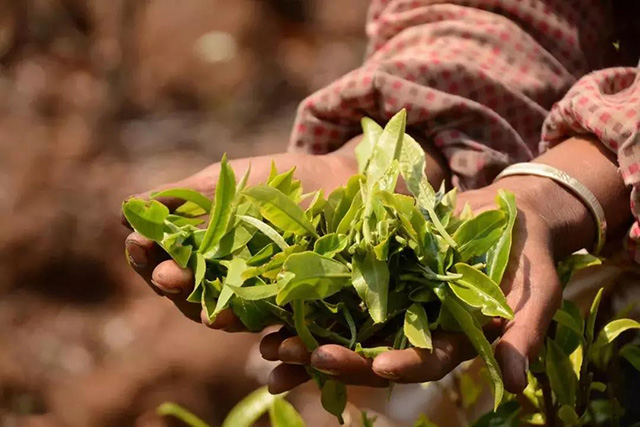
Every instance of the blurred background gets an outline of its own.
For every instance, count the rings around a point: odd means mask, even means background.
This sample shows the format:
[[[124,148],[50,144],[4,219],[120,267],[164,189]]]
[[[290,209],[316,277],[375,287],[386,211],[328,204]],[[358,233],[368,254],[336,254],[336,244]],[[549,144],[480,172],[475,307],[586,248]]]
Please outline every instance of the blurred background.
[[[265,381],[269,366],[263,366],[253,348],[259,338],[247,334],[225,335],[186,320],[168,301],[159,298],[127,268],[123,244],[127,232],[119,223],[119,207],[124,197],[188,175],[219,159],[224,152],[236,157],[285,151],[297,104],[303,97],[361,63],[365,47],[364,24],[368,0],[323,0],[134,0],[0,0],[0,425],[140,426],[165,425],[153,412],[165,400],[177,401],[216,426],[235,402]]]
[[[164,401],[176,401],[215,426],[238,400],[265,382],[271,365],[259,358],[256,335],[219,333],[187,320],[168,301],[157,297],[127,266],[123,243],[128,231],[120,224],[120,203],[126,196],[190,175],[228,153],[233,158],[285,151],[296,108],[302,98],[360,64],[365,50],[364,25],[368,0],[0,0],[0,426],[178,426],[155,415],[155,408]],[[350,391],[351,401],[361,408],[372,408],[403,424],[411,424],[425,409],[440,426],[466,424],[457,410],[462,405],[471,419],[486,410],[492,398],[488,395],[469,405],[444,389],[457,379],[450,377],[428,389],[417,386],[396,387],[390,401],[386,390],[363,394],[358,388]],[[310,426],[334,425],[336,421],[321,409],[314,384],[307,384],[289,396]],[[592,275],[592,290],[604,282],[601,276]],[[640,300],[636,294],[620,301]]]

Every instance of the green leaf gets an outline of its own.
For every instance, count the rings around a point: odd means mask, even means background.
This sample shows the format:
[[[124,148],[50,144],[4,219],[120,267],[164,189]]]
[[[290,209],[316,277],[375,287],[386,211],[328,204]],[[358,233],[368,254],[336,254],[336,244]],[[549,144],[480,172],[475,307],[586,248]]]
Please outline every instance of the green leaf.
[[[361,411],[361,421],[362,427],[374,427],[374,424],[377,418],[376,416],[369,417],[365,410]]]
[[[323,236],[315,242],[314,247],[314,252],[329,258],[333,258],[336,254],[341,252],[345,250],[349,242],[348,238],[345,234],[330,233]]]
[[[271,427],[304,427],[305,423],[300,415],[293,406],[283,398],[276,398],[269,409],[269,416],[271,424]]]
[[[209,213],[193,202],[187,201],[174,210],[174,214],[182,217],[189,218],[196,218],[205,215]]]
[[[626,331],[636,329],[640,329],[640,323],[631,319],[618,319],[609,323],[601,330],[595,343],[592,349],[594,352],[613,342],[619,335]]]
[[[204,219],[198,218],[190,218],[172,214],[169,214],[165,220],[169,222],[178,227],[191,226],[196,226],[200,224],[204,223]]]
[[[204,254],[205,259],[219,259],[225,257],[230,254],[235,252],[239,249],[246,246],[248,242],[252,239],[256,231],[256,228],[246,223],[238,223],[221,238],[219,243]]]
[[[231,260],[228,265],[227,275],[226,276],[223,283],[223,287],[219,297],[214,311],[208,319],[212,322],[218,314],[227,307],[230,300],[234,293],[229,287],[241,287],[244,282],[243,276],[242,275],[247,268],[246,261],[236,257]]]
[[[194,274],[194,286],[193,290],[187,299],[187,301],[196,303],[200,301],[200,293],[199,289],[205,276],[206,268],[206,262],[203,256],[199,253],[193,253],[189,261],[190,267]]]
[[[465,261],[472,257],[484,254],[493,246],[503,233],[503,229],[506,222],[504,213],[499,210],[490,210],[481,213],[472,219],[464,222],[456,231],[453,236],[453,240],[458,244],[457,250],[462,261]]]
[[[373,359],[379,355],[385,352],[393,350],[391,347],[386,346],[382,346],[370,348],[363,348],[360,343],[356,343],[354,351],[358,354],[367,358]]]
[[[267,224],[255,218],[249,216],[239,215],[238,218],[247,223],[253,226],[262,232],[266,236],[270,239],[279,247],[284,250],[289,246],[281,235],[277,231]]]
[[[373,151],[367,170],[367,181],[370,185],[370,188],[381,179],[391,166],[393,161],[399,159],[402,148],[402,144],[406,125],[406,111],[403,109],[391,118],[384,128]]]
[[[370,118],[362,117],[361,124],[363,131],[363,137],[356,147],[355,150],[356,159],[358,163],[358,169],[360,173],[364,173],[367,169],[373,152],[382,133],[383,128]]]
[[[222,158],[218,181],[216,185],[214,206],[210,214],[209,223],[198,252],[206,253],[217,245],[227,231],[227,227],[229,223],[233,209],[232,204],[236,194],[236,188],[235,175],[227,160],[226,155]]]
[[[192,245],[182,245],[191,233],[183,230],[178,231],[178,232],[170,234],[165,233],[164,238],[158,243],[176,262],[181,268],[186,268],[192,253]]]
[[[212,207],[212,202],[210,199],[199,192],[191,189],[181,188],[175,188],[151,193],[151,198],[155,199],[167,197],[168,198],[176,198],[193,203],[205,210],[206,212],[210,212]]]
[[[598,310],[604,288],[601,288],[595,296],[590,309],[586,324],[585,337],[588,348],[593,342],[595,335],[594,328],[595,330],[595,322],[597,315]]]
[[[513,229],[517,216],[517,211],[515,197],[511,192],[500,189],[496,198],[496,202],[505,215],[506,219],[506,225],[501,235],[496,243],[488,250],[486,259],[487,269],[487,274],[495,283],[500,284],[508,263],[512,245],[512,239]]]
[[[169,209],[160,202],[153,200],[148,201],[136,198],[131,198],[123,203],[123,213],[125,217],[134,230],[145,237],[157,242],[162,241],[164,234],[164,221],[169,214]]]
[[[235,405],[227,415],[222,423],[222,427],[251,427],[260,417],[266,413],[273,404],[274,401],[283,395],[274,395],[270,394],[266,386],[264,386],[252,392]]]
[[[461,300],[473,307],[480,308],[481,312],[486,315],[492,317],[498,316],[508,319],[513,319],[513,311],[508,305],[505,297],[498,285],[483,273],[464,263],[456,263],[455,268],[457,273],[462,274],[462,278],[448,282],[449,287]]]
[[[564,426],[571,427],[580,425],[579,417],[575,411],[571,406],[566,405],[562,405],[558,411],[558,417],[564,424]]]
[[[519,402],[513,400],[501,404],[494,412],[488,412],[477,420],[473,425],[473,427],[519,427],[521,424],[518,417],[521,411],[521,407]]]
[[[350,273],[348,268],[342,263],[310,251],[290,255],[283,264],[283,271],[293,273],[294,277],[281,288],[276,298],[277,305],[282,305],[295,300],[312,300],[323,299],[337,292],[349,284]]]
[[[241,178],[237,185],[236,192],[236,196],[237,196],[246,188],[251,171],[252,167],[251,163],[250,161],[247,169]]]
[[[640,346],[636,345],[627,344],[620,349],[619,355],[628,361],[634,368],[640,372]]]
[[[427,207],[434,208],[435,204],[435,191],[428,181],[425,171],[425,153],[420,144],[405,133],[399,160],[400,171],[410,193],[416,198],[418,205],[426,209]]]
[[[323,408],[338,418],[340,425],[344,423],[342,415],[346,407],[347,399],[347,392],[345,384],[341,382],[330,379],[324,383],[322,388],[321,401]]]
[[[172,402],[165,402],[156,409],[156,413],[160,416],[172,416],[176,418],[185,424],[190,427],[209,427],[209,425],[201,419],[180,405]]]
[[[200,297],[201,308],[205,311],[207,317],[211,322],[215,317],[216,300],[220,294],[219,288],[223,287],[222,286],[218,278],[214,282],[204,280],[201,286]],[[189,296],[195,299],[195,295],[192,291],[192,295]]]
[[[486,338],[478,321],[456,298],[452,293],[446,291],[444,287],[438,286],[434,290],[443,304],[444,309],[449,312],[456,321],[486,365],[494,388],[494,409],[497,409],[502,399],[504,392],[504,386],[502,380],[500,369],[494,356],[491,345]]]
[[[546,354],[546,370],[550,385],[558,404],[571,406],[575,405],[577,384],[577,378],[568,355],[564,353],[562,349],[557,345],[555,341],[551,339],[547,339]]]
[[[317,236],[315,228],[306,216],[303,210],[283,193],[277,189],[262,185],[246,189],[244,193],[258,204],[261,214],[274,225],[285,231],[291,232],[298,235],[308,235]]]
[[[375,323],[385,322],[387,315],[388,294],[389,282],[389,269],[386,261],[381,261],[377,259],[373,251],[367,251],[365,256],[356,254],[353,258],[353,269],[351,277],[352,283],[358,294],[367,307],[370,315]]]
[[[297,334],[310,352],[314,351],[318,347],[318,343],[309,330],[306,319],[306,309],[304,300],[294,300],[292,303],[293,312],[295,329]]]
[[[557,268],[559,277],[563,288],[564,288],[571,278],[574,272],[582,269],[601,264],[602,262],[600,259],[590,254],[573,254],[559,263]]]
[[[413,303],[407,310],[405,314],[403,331],[410,343],[415,347],[432,350],[433,348],[427,315],[422,305],[418,303]]]
[[[276,296],[278,292],[279,288],[279,284],[270,284],[268,285],[263,283],[255,286],[243,287],[230,287],[233,293],[244,300],[251,301],[261,300]]]
[[[279,322],[277,322],[271,310],[271,306],[265,300],[257,301],[251,301],[240,298],[233,298],[230,302],[230,306],[233,312],[239,319],[249,332],[260,332],[266,327]]]
[[[566,354],[570,354],[583,342],[584,326],[584,320],[579,310],[574,304],[566,300],[562,304],[562,308],[555,313],[553,320],[558,323],[556,330],[555,339],[556,343],[563,349]]]

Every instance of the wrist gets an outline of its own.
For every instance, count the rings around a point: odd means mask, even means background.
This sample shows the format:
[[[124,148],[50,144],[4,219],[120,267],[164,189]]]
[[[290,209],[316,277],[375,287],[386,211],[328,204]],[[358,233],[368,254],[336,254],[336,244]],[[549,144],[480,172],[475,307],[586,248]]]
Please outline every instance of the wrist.
[[[500,188],[514,192],[520,215],[524,217],[524,221],[539,221],[544,229],[549,246],[555,259],[559,260],[578,250],[585,248],[592,251],[596,240],[596,222],[586,205],[571,192],[551,179],[532,175],[505,177],[491,185]]]

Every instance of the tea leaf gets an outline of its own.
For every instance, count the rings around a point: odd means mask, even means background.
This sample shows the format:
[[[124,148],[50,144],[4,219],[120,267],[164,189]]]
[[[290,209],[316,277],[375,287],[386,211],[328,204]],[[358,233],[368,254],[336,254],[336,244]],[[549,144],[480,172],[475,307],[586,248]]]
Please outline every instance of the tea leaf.
[[[293,273],[294,277],[279,290],[276,301],[280,306],[295,300],[313,300],[322,299],[334,294],[344,287],[348,285],[350,274],[349,270],[344,264],[310,251],[290,255],[283,265],[283,271]]]
[[[456,263],[455,268],[457,273],[462,274],[462,278],[447,282],[452,291],[463,301],[473,307],[479,308],[483,314],[493,317],[499,316],[508,319],[513,319],[513,311],[508,305],[505,297],[498,285],[483,273],[464,263]]]
[[[273,403],[269,409],[269,416],[271,424],[271,427],[304,427],[305,423],[300,415],[292,405],[283,398],[279,397],[274,400]]]
[[[503,232],[503,228],[506,222],[504,213],[499,210],[489,210],[482,213],[472,219],[465,222],[457,229],[453,236],[454,241],[458,244],[457,250],[462,261],[465,261],[472,257],[486,253],[495,243],[500,237]]]
[[[494,411],[498,408],[504,393],[504,386],[502,380],[500,369],[495,358],[490,344],[486,338],[478,321],[455,297],[452,293],[448,292],[442,287],[436,287],[434,290],[442,302],[445,309],[451,314],[467,337],[476,351],[485,363],[494,387]]]
[[[266,236],[270,239],[279,247],[283,250],[289,247],[289,246],[281,235],[277,231],[267,224],[255,218],[249,216],[239,215],[238,217],[243,221],[253,226],[262,232]]]
[[[347,246],[348,242],[348,237],[343,234],[331,233],[323,236],[315,242],[314,247],[314,252],[329,258],[333,258],[336,254],[341,252],[345,250]]]
[[[347,392],[345,384],[341,382],[329,379],[324,384],[322,388],[321,401],[323,408],[338,418],[340,425],[344,423],[342,415],[346,407],[347,401]]]
[[[356,146],[355,151],[356,159],[358,163],[358,169],[360,173],[364,173],[367,169],[373,152],[382,133],[383,128],[370,118],[362,117],[361,124],[363,131],[363,137],[358,145]]]
[[[190,267],[194,273],[194,288],[192,292],[187,299],[187,301],[192,302],[199,302],[201,298],[195,299],[195,298],[198,293],[197,291],[200,287],[205,276],[206,270],[206,262],[203,256],[199,253],[193,253],[190,260]]]
[[[410,193],[416,198],[418,205],[424,208],[434,208],[435,204],[435,192],[433,188],[429,183],[425,171],[425,159],[424,152],[420,144],[407,134],[405,134],[399,160],[400,171]]]
[[[229,263],[227,273],[223,283],[223,287],[219,297],[214,311],[208,320],[213,321],[218,314],[227,307],[230,300],[234,294],[232,289],[229,287],[241,287],[244,282],[242,275],[247,268],[246,261],[240,258],[233,258]]]
[[[600,332],[597,339],[592,348],[594,352],[613,342],[619,335],[626,331],[634,329],[640,329],[640,323],[631,319],[619,319],[611,322],[604,326],[604,327]]]
[[[210,214],[210,221],[199,249],[199,253],[206,253],[218,244],[220,240],[226,232],[232,213],[232,203],[236,194],[235,175],[232,168],[229,165],[225,154],[221,162],[220,173],[215,192],[215,202],[212,210]]]
[[[406,124],[406,111],[403,109],[391,118],[384,128],[372,153],[367,172],[367,182],[370,183],[370,188],[379,181],[391,166],[394,159],[398,159],[401,153]]]
[[[619,355],[628,361],[634,368],[640,372],[640,346],[636,345],[627,344],[620,349]]]
[[[433,348],[427,315],[422,305],[418,303],[414,303],[406,310],[403,330],[405,335],[411,344],[415,347],[432,350]]]
[[[210,199],[199,192],[191,189],[181,188],[174,188],[157,192],[153,192],[150,197],[153,199],[168,197],[166,198],[177,198],[186,201],[191,202],[205,210],[206,212],[210,212],[212,207],[212,202]]]
[[[318,343],[309,330],[306,320],[306,313],[305,304],[304,300],[294,300],[292,303],[293,312],[295,329],[297,334],[310,352],[314,351],[318,347]]]
[[[375,323],[384,322],[387,316],[388,293],[389,281],[389,270],[386,262],[378,260],[372,250],[367,252],[364,256],[356,254],[353,259],[353,269],[351,277],[352,283],[358,294],[367,307],[370,315]]]
[[[582,269],[601,264],[602,262],[600,259],[590,254],[573,254],[562,261],[558,263],[558,275],[559,275],[562,287],[564,288],[571,278],[574,272]]]
[[[593,342],[595,335],[594,336],[595,322],[599,306],[604,288],[601,288],[595,296],[590,309],[586,324],[585,337],[587,346],[590,346]]]
[[[209,425],[201,419],[180,405],[172,402],[165,402],[156,409],[156,413],[160,416],[172,416],[176,418],[185,424],[190,427],[209,427]]]
[[[383,353],[394,349],[390,348],[392,347],[382,346],[370,348],[363,348],[360,343],[356,343],[355,349],[354,351],[358,354],[367,358],[373,359],[379,355]]]
[[[270,394],[266,386],[264,386],[252,392],[235,405],[227,415],[222,423],[222,427],[251,427],[262,415],[266,413],[273,404],[274,401],[283,395],[274,395]]]
[[[317,237],[316,230],[305,215],[303,210],[283,193],[277,189],[262,185],[246,189],[243,193],[252,199],[258,204],[261,214],[268,220],[276,226],[285,231],[304,236],[310,234]]]
[[[513,229],[517,216],[517,210],[513,193],[500,189],[496,198],[496,202],[505,215],[506,219],[506,225],[501,235],[496,243],[488,250],[486,259],[487,269],[487,274],[495,283],[500,284],[505,271],[507,267],[511,250]]]
[[[473,425],[473,427],[519,427],[521,423],[518,417],[522,409],[519,402],[512,400],[501,404],[494,412],[488,412],[476,421]]]
[[[263,282],[261,283],[259,282],[257,286],[243,287],[230,287],[233,293],[244,300],[251,301],[261,300],[269,298],[275,296],[278,292],[279,288],[279,284],[270,284],[268,285]]]
[[[162,241],[164,234],[164,221],[169,214],[169,209],[160,202],[153,200],[146,201],[141,199],[131,198],[123,203],[123,213],[125,217],[134,230],[145,237],[157,242]]]
[[[546,370],[550,385],[558,403],[561,405],[568,405],[572,407],[575,405],[577,384],[577,378],[573,370],[571,362],[569,358],[557,344],[551,339],[547,339],[546,354]]]

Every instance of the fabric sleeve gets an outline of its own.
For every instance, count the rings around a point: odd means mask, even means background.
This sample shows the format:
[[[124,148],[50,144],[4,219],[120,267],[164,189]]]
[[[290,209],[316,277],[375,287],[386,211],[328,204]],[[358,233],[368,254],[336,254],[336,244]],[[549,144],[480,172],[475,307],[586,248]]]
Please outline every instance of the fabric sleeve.
[[[569,137],[580,134],[592,134],[597,136],[602,143],[617,155],[620,173],[625,183],[631,187],[631,210],[635,220],[625,241],[628,252],[636,262],[640,262],[640,182],[640,68],[611,68],[598,71],[583,77],[552,109],[544,124],[542,138],[539,149],[545,150]]]
[[[540,129],[551,108],[573,85],[578,79],[593,69],[602,68],[601,57],[606,45],[605,33],[610,26],[603,1],[597,0],[454,0],[443,2],[435,0],[372,0],[366,29],[369,40],[368,53],[363,65],[305,99],[299,107],[290,143],[290,150],[322,154],[335,150],[360,131],[359,119],[368,115],[382,124],[401,108],[407,108],[409,131],[438,147],[447,159],[455,184],[463,190],[487,185],[507,164],[531,160],[540,153]]]

